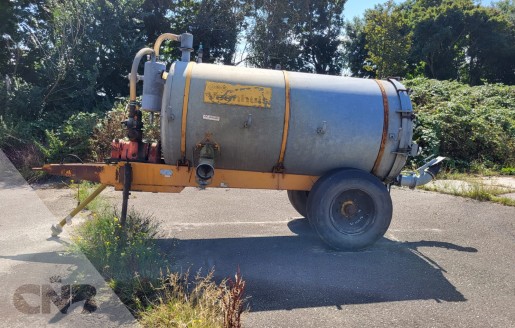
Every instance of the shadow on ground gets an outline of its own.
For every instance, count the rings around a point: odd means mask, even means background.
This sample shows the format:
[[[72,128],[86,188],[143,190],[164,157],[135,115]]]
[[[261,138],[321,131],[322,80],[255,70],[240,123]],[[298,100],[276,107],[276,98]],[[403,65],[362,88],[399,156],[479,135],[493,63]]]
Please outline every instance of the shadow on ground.
[[[397,242],[384,238],[367,250],[359,252],[340,252],[327,249],[311,229],[305,219],[298,219],[290,222],[288,226],[297,236],[252,237],[248,238],[198,239],[193,240],[163,239],[158,242],[167,253],[176,255],[172,262],[176,264],[178,270],[202,271],[203,275],[213,267],[217,279],[233,277],[238,267],[247,283],[247,295],[251,296],[250,305],[252,311],[287,310],[291,309],[330,306],[341,308],[342,305],[414,300],[431,300],[451,302],[462,302],[467,300],[442,274],[446,271],[435,262],[418,251],[418,247],[435,247],[462,252],[478,252],[475,248],[465,247],[437,241]]]
[[[289,222],[288,226],[297,236],[282,236],[183,240],[173,239],[163,239],[158,241],[161,248],[169,254],[176,256],[172,261],[178,270],[196,272],[200,270],[205,275],[210,269],[215,268],[215,279],[220,280],[233,276],[239,267],[247,284],[247,295],[251,295],[250,304],[252,311],[286,310],[301,308],[332,306],[339,308],[348,304],[362,304],[384,302],[418,300],[432,300],[450,302],[462,302],[467,300],[444,276],[445,270],[434,261],[418,251],[418,247],[434,247],[459,252],[477,252],[477,249],[438,241],[398,242],[384,238],[367,250],[359,252],[339,252],[327,248],[311,229],[305,219],[298,219]],[[55,252],[42,253],[0,257],[22,261],[61,264],[73,264],[76,258]]]

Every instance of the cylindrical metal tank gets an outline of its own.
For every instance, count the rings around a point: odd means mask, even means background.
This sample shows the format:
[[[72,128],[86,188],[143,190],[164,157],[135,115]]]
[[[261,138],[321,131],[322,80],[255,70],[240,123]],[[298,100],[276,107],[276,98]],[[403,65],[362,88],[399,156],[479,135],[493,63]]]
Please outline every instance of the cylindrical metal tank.
[[[390,180],[397,176],[404,165],[411,147],[412,131],[412,109],[407,90],[396,80],[373,80],[262,69],[180,62],[175,62],[170,69],[165,86],[161,111],[161,133],[163,156],[167,164],[175,164],[182,159],[193,160],[197,144],[208,136],[220,146],[220,152],[216,159],[215,168],[251,171],[269,172],[280,163],[284,168],[283,173],[314,175],[319,176],[333,169],[346,167],[361,169],[372,173],[383,180]]]
[[[163,63],[152,61],[147,61],[144,66],[144,78],[145,82],[143,85],[142,106],[141,109],[145,111],[155,112],[159,112],[161,107],[163,87],[163,81],[161,78],[161,73],[166,70],[166,65]]]

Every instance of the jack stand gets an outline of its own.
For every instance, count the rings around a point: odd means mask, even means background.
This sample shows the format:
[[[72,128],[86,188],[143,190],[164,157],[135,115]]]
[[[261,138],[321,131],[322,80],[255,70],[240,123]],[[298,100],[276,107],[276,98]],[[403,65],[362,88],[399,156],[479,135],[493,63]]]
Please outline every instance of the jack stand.
[[[65,218],[58,223],[59,224],[52,225],[51,229],[52,231],[52,235],[53,237],[57,237],[63,230],[64,225],[67,223],[71,224],[71,221],[73,217],[77,214],[83,209],[103,191],[107,186],[107,185],[102,184],[89,196],[82,202]]]
[[[120,222],[121,226],[124,227],[126,222],[127,215],[128,201],[130,195],[130,191],[132,178],[132,167],[131,165],[128,161],[124,166],[124,177],[123,192],[122,209],[121,213]]]

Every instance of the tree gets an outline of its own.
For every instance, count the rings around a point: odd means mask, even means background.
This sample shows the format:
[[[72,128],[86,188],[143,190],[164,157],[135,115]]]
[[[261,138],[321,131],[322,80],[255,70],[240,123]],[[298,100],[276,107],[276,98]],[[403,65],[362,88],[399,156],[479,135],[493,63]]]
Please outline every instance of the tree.
[[[44,138],[44,130],[58,127],[67,118],[77,111],[89,112],[105,110],[111,106],[114,98],[128,93],[127,82],[124,78],[130,68],[133,54],[144,45],[144,34],[140,33],[142,25],[140,20],[142,0],[41,0],[37,1],[15,0],[10,2],[12,9],[11,19],[15,22],[15,29],[9,37],[11,41],[8,65],[6,69],[11,75],[13,82],[12,94],[0,114],[14,122],[25,122],[37,139]],[[26,106],[20,105],[19,100],[25,97]]]
[[[425,76],[431,78],[443,80],[448,79],[458,79],[460,76],[460,69],[463,65],[465,53],[464,51],[467,38],[466,27],[466,10],[473,7],[473,3],[468,0],[463,1],[446,2],[438,1],[428,4],[423,1],[416,1],[409,15],[413,31],[413,44],[410,59],[413,65],[424,62]]]
[[[515,24],[515,0],[499,0],[499,1],[493,3],[493,8],[497,10],[499,15],[500,14],[505,15],[508,20],[513,24]]]
[[[144,28],[143,32],[145,32],[147,43],[153,42],[160,35],[164,33],[171,32],[172,23],[170,19],[170,15],[176,5],[182,4],[187,5],[188,1],[157,0],[144,0],[141,6],[141,17]],[[174,32],[181,33],[176,31]]]
[[[344,60],[346,68],[350,71],[351,76],[362,77],[375,77],[375,73],[372,71],[366,70],[365,67],[373,65],[368,61],[369,53],[366,47],[366,35],[364,29],[365,25],[364,20],[358,17],[354,17],[352,21],[348,21],[345,26],[345,39],[343,43],[344,47]]]
[[[204,57],[204,61],[211,62],[220,62],[227,65],[234,63],[234,56],[240,32],[246,24],[245,19],[249,9],[248,5],[245,1],[239,0],[202,0],[200,4],[191,27],[191,31],[195,37],[195,43],[196,49],[202,41]]]
[[[198,50],[201,42],[203,49],[203,62],[215,63],[234,64],[234,57],[239,35],[246,25],[245,18],[248,12],[250,6],[246,0],[191,0],[185,1],[177,0],[172,5],[168,13],[168,18],[170,22],[172,32],[176,33],[191,32],[194,36],[194,49]],[[164,54],[168,55],[169,59],[178,59],[180,55],[179,51],[172,52],[173,48],[169,47],[165,47]]]
[[[394,0],[390,0],[383,5],[378,5],[372,10],[367,10],[365,14],[365,28],[366,48],[369,53],[369,59],[372,64],[366,67],[367,70],[374,71],[378,77],[383,78],[389,76],[403,76],[407,68],[407,61],[411,45],[411,34],[405,22],[405,18],[395,5]]]
[[[290,0],[281,1],[267,0],[256,0],[252,2],[252,8],[251,19],[253,26],[247,34],[247,40],[250,46],[248,59],[247,62],[252,66],[263,68],[275,68],[278,64],[284,69],[295,70],[300,66],[297,62],[301,52],[298,45],[298,41],[295,37],[294,28],[295,22],[299,19],[297,16],[298,12],[295,8],[294,1]]]
[[[361,76],[365,75],[360,69],[360,65],[382,77],[393,75],[406,76],[416,76],[423,75],[430,78],[445,80],[459,80],[474,85],[489,82],[515,83],[515,7],[514,0],[503,0],[489,7],[478,6],[473,0],[408,0],[398,5],[391,0],[366,12],[363,29],[358,20],[347,24],[346,56],[347,64],[353,73]],[[369,57],[363,58],[367,52]]]
[[[324,74],[341,74],[343,53],[341,47],[341,35],[343,27],[343,10],[346,0],[323,0],[285,1],[255,0],[254,4],[252,20],[255,24],[248,35],[250,46],[249,64],[259,67],[272,68],[278,65],[285,69],[308,72],[314,72]]]
[[[512,22],[504,15],[496,9],[480,7],[472,10],[468,12],[467,19],[468,40],[466,51],[468,59],[468,81],[470,85],[475,85],[482,84],[482,80],[493,82],[501,82],[509,84],[515,83],[515,29]]]
[[[340,74],[342,69],[343,52],[340,48],[341,44],[341,37],[344,22],[342,14],[346,0],[322,0],[314,1],[306,0],[301,3],[300,14],[301,19],[296,27],[300,46],[301,46],[301,61],[299,61],[301,71],[312,72],[320,74]]]
[[[12,37],[16,32],[16,23],[14,17],[14,13],[13,2],[9,1],[2,1],[0,4],[0,20],[2,23],[0,27],[0,78],[4,79],[6,74],[10,74],[8,67],[10,66],[9,63],[13,55],[13,49],[14,43]]]

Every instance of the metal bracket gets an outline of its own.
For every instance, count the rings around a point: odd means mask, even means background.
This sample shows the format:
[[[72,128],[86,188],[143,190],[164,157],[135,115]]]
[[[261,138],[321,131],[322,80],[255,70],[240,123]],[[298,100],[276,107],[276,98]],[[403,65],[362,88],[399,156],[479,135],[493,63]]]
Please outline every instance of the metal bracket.
[[[280,173],[280,174],[284,173],[285,169],[284,165],[281,161],[280,163],[278,163],[272,168],[272,172],[275,173]]]
[[[195,145],[194,152],[199,152],[204,146],[208,145],[212,147],[216,153],[216,155],[220,155],[221,153],[221,148],[219,144],[214,140],[211,133],[206,133],[205,138]]]
[[[407,118],[411,120],[413,120],[417,117],[416,116],[413,112],[409,111],[396,111],[397,114],[398,112],[401,116],[401,118]]]
[[[395,151],[391,152],[393,154],[401,155],[405,156],[409,156],[411,152],[411,148],[400,148]]]
[[[182,158],[177,161],[176,166],[177,168],[182,167],[187,167],[189,172],[191,165],[191,161],[186,158]]]

